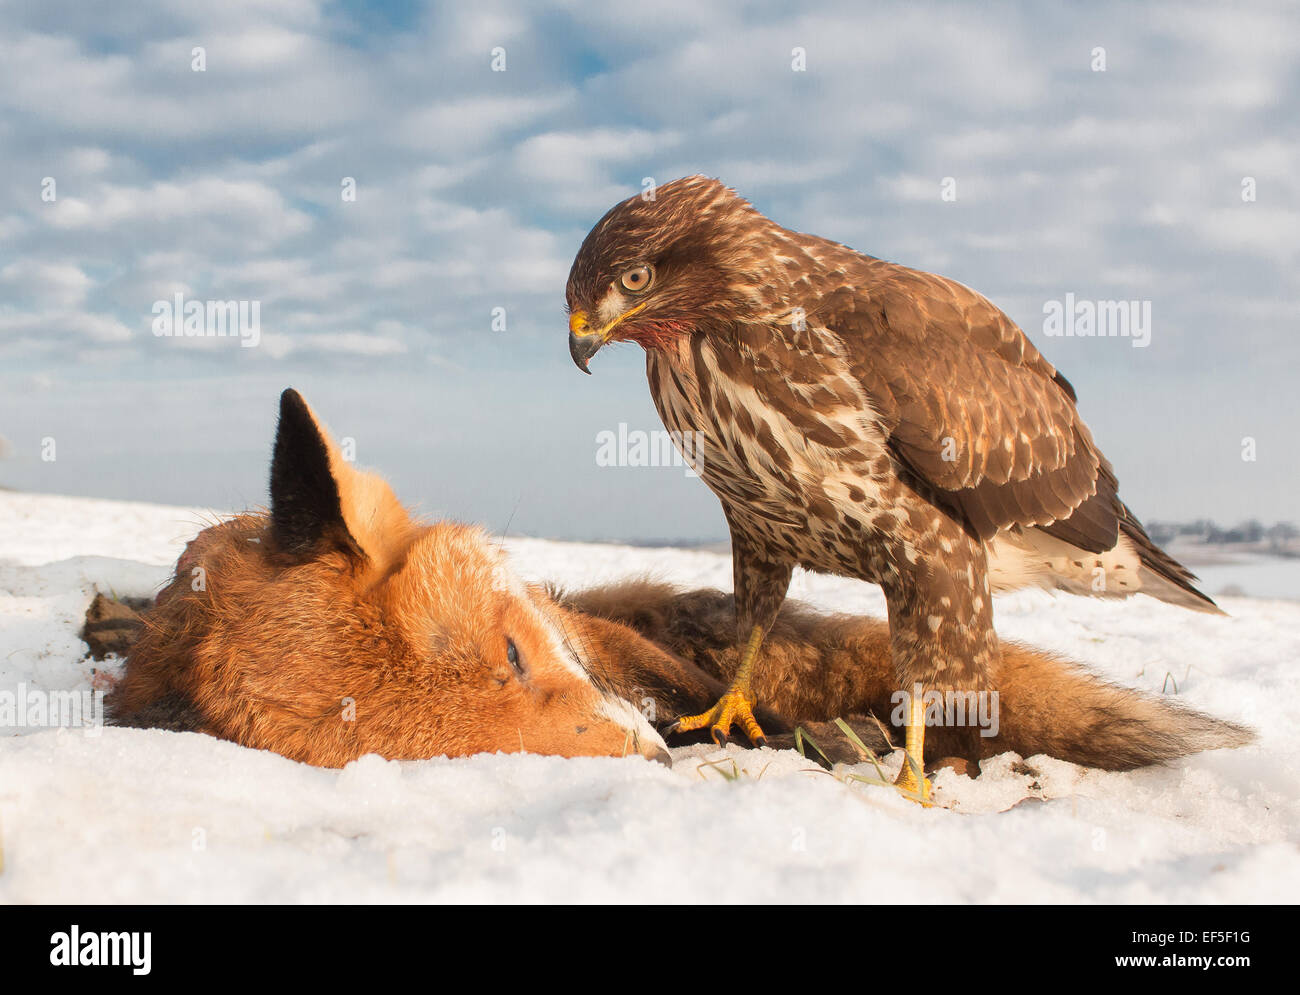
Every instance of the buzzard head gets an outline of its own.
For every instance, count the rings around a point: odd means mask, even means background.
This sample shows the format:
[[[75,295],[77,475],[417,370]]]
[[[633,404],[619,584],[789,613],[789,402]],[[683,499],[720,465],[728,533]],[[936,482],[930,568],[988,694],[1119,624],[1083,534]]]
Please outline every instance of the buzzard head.
[[[580,369],[587,373],[590,358],[609,341],[635,341],[647,349],[661,348],[695,332],[732,326],[749,318],[757,305],[755,289],[764,279],[748,248],[759,241],[752,236],[770,223],[739,195],[715,179],[694,175],[668,183],[618,203],[589,231],[573,263],[566,288],[570,353]]]

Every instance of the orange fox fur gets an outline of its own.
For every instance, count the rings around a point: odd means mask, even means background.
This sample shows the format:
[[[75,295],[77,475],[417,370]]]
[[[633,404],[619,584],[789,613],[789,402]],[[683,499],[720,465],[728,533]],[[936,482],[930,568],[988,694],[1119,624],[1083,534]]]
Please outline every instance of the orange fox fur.
[[[667,758],[663,742],[641,713],[663,721],[708,707],[737,668],[732,596],[714,591],[683,592],[640,580],[568,595],[523,584],[511,574],[500,550],[478,529],[446,522],[423,523],[410,517],[383,480],[350,467],[297,392],[284,392],[272,468],[270,513],[241,515],[203,531],[189,546],[151,610],[108,705],[118,723],[200,731],[313,764],[336,767],[368,752],[401,759],[495,751]],[[931,728],[926,739],[927,758],[956,754],[974,760],[1011,750],[1025,756],[1041,753],[1106,769],[1128,769],[1203,749],[1247,743],[1250,731],[1154,697],[1109,684],[1068,661],[1005,640],[993,685],[999,691],[999,732],[988,739],[969,729]],[[788,743],[795,723],[826,731],[820,723],[842,716],[873,748],[888,745],[872,714],[889,723],[894,680],[887,626],[883,620],[822,614],[788,602],[766,642],[753,678],[762,722],[774,745]],[[850,757],[843,742],[831,749],[833,760]]]
[[[523,750],[569,756],[635,753],[666,759],[662,739],[627,702],[595,684],[587,674],[590,650],[566,609],[510,573],[503,554],[477,529],[445,522],[426,525],[413,520],[381,479],[349,467],[297,392],[284,392],[272,466],[270,514],[244,514],[202,531],[181,557],[174,578],[144,617],[141,635],[129,653],[126,671],[107,703],[119,722],[193,729],[314,764],[336,767],[371,751],[393,759]]]

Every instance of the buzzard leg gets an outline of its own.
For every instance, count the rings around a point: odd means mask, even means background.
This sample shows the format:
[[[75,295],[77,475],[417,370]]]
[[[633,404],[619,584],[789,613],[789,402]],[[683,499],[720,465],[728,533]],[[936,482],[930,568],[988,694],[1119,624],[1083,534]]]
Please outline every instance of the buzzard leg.
[[[922,544],[915,565],[904,554],[893,561],[898,565],[883,585],[890,623],[891,650],[900,687],[906,688],[905,760],[894,785],[909,798],[928,806],[931,786],[924,774],[925,707],[923,689],[985,693],[999,650],[992,620],[992,603],[988,592],[986,555],[982,544],[963,534],[959,525],[939,520],[932,535],[919,537],[935,544],[933,551]],[[974,718],[962,715],[965,736],[975,734]],[[945,732],[957,731],[957,726],[945,726]]]
[[[733,724],[739,724],[753,745],[761,748],[767,741],[752,711],[755,701],[751,686],[753,665],[762,645],[764,629],[756,624],[752,629],[738,668],[729,689],[714,706],[704,713],[680,718],[668,728],[667,733],[692,731],[711,726],[711,734],[718,746],[726,746],[728,734]]]
[[[924,774],[924,737],[925,729],[924,706],[920,697],[911,694],[909,714],[905,726],[905,752],[903,764],[895,783],[898,790],[926,807],[930,807],[931,782]]]
[[[667,732],[686,732],[708,727],[717,745],[725,745],[732,725],[738,724],[755,747],[762,747],[766,742],[764,734],[752,712],[757,699],[752,690],[753,670],[766,635],[774,623],[789,586],[793,569],[793,563],[772,562],[757,552],[745,534],[732,522],[733,573],[738,634],[746,639],[740,662],[729,689],[712,709],[698,715],[683,717],[668,728]]]

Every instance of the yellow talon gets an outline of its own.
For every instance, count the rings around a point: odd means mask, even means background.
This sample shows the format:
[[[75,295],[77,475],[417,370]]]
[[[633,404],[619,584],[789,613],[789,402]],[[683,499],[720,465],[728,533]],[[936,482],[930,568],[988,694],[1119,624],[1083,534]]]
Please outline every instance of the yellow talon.
[[[742,689],[733,687],[709,710],[698,715],[679,718],[670,731],[679,732],[688,732],[710,726],[714,740],[720,745],[725,745],[727,736],[733,724],[738,724],[755,747],[765,745],[765,737],[752,712],[753,702]]]
[[[756,625],[752,631],[731,687],[712,708],[701,714],[679,718],[667,732],[689,732],[710,726],[713,739],[721,746],[726,744],[728,734],[733,724],[738,724],[753,745],[759,747],[765,745],[765,736],[752,711],[755,701],[750,688],[750,673],[762,642],[763,630]]]
[[[923,703],[920,694],[912,694],[908,720],[905,725],[905,745],[904,762],[895,783],[896,788],[907,797],[926,807],[932,807],[931,796],[931,782],[924,774],[924,738],[925,724]]]

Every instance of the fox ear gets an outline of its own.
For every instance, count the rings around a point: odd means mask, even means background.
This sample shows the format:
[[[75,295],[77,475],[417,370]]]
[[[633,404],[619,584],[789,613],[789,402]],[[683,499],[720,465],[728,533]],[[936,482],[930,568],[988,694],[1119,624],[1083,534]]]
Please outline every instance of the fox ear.
[[[279,550],[301,557],[316,551],[325,540],[357,556],[365,555],[350,532],[344,516],[339,482],[333,473],[329,439],[301,395],[292,388],[282,392],[270,477],[272,535]]]

